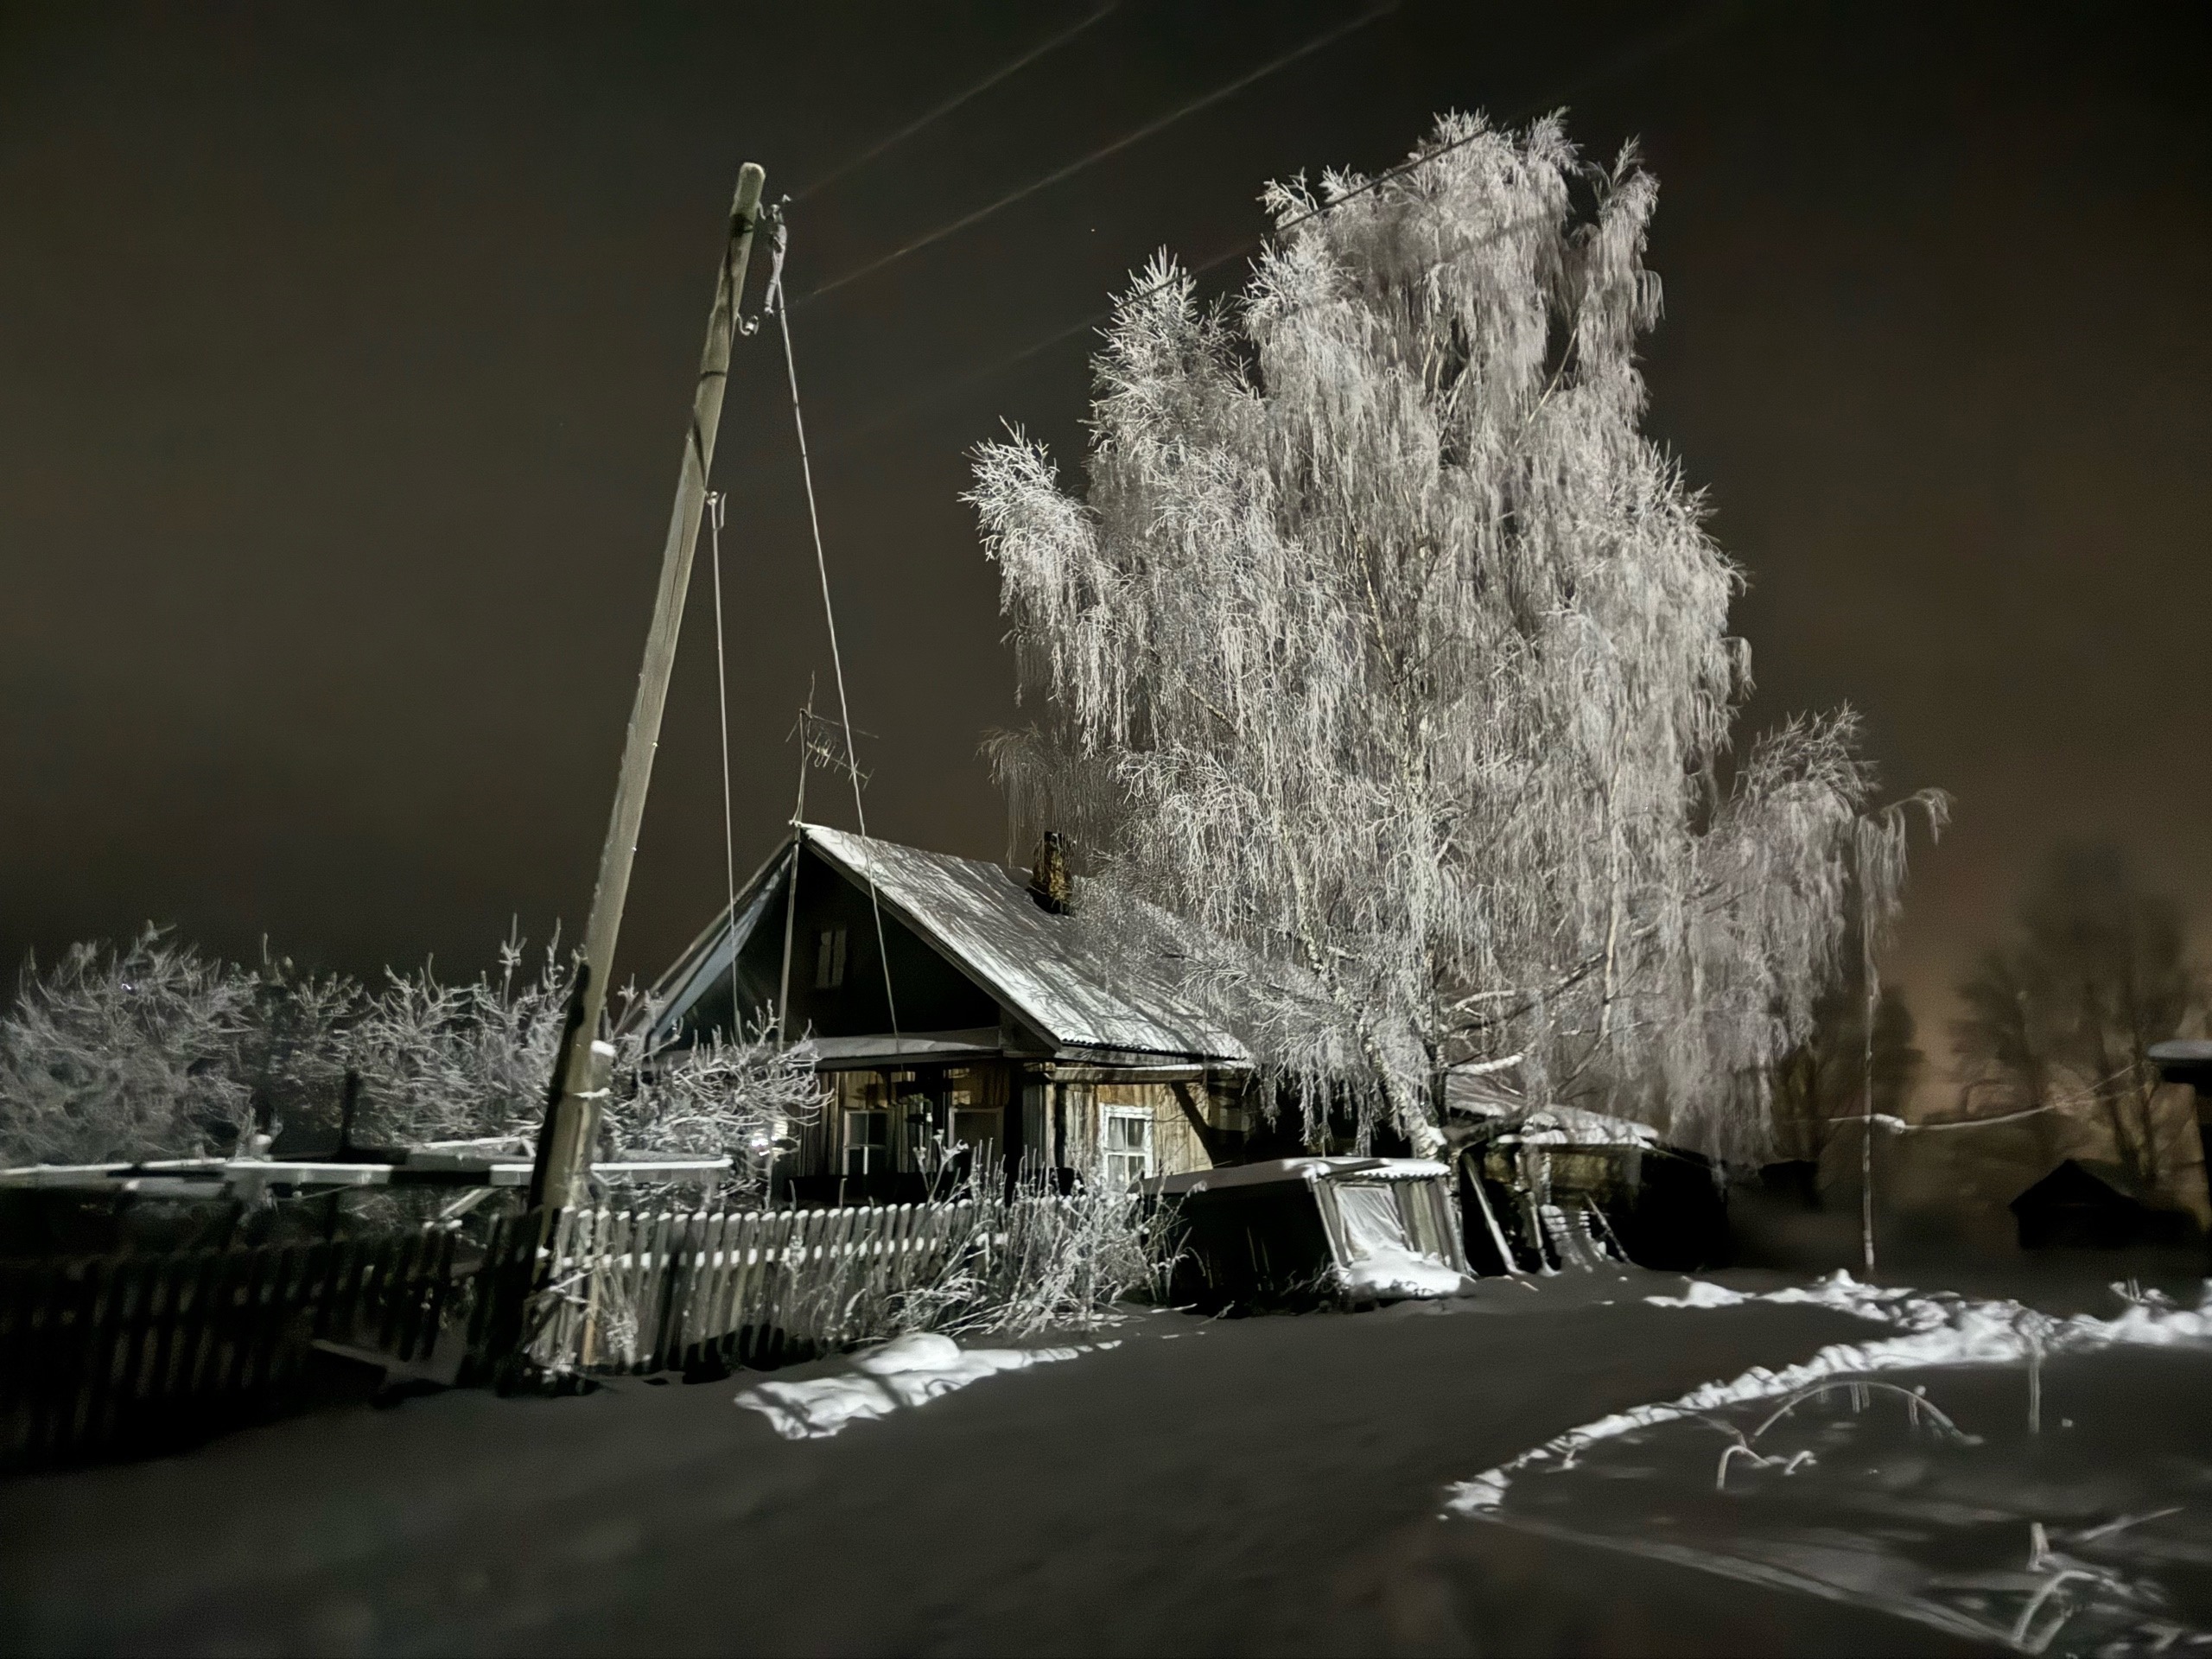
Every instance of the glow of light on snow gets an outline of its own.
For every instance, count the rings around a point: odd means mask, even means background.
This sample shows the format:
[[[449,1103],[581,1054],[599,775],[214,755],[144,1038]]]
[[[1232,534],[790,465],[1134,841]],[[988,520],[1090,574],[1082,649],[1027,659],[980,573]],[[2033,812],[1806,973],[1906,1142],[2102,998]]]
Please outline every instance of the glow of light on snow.
[[[2001,1364],[2118,1346],[2212,1347],[2212,1281],[2206,1281],[2195,1308],[2182,1308],[2155,1293],[2133,1300],[2125,1312],[2107,1320],[2082,1314],[2061,1319],[2009,1300],[1990,1301],[1862,1285],[1840,1271],[1813,1285],[1754,1294],[1695,1281],[1682,1296],[1644,1298],[1656,1306],[1690,1309],[1723,1307],[1759,1301],[1824,1306],[1892,1327],[1900,1334],[1865,1343],[1830,1344],[1805,1363],[1777,1370],[1757,1365],[1731,1381],[1708,1382],[1673,1401],[1644,1405],[1571,1429],[1503,1464],[1447,1489],[1447,1508],[1464,1516],[1498,1510],[1514,1476],[1549,1465],[1563,1470],[1589,1446],[1637,1430],[1757,1400],[1782,1396],[1827,1380],[1942,1366]]]
[[[854,1357],[852,1372],[804,1380],[761,1382],[738,1394],[736,1404],[765,1414],[779,1434],[791,1440],[828,1438],[855,1421],[884,1417],[901,1408],[915,1407],[998,1373],[1072,1359],[1084,1352],[1116,1347],[1118,1342],[1033,1349],[964,1349],[941,1333],[920,1332],[897,1338]]]

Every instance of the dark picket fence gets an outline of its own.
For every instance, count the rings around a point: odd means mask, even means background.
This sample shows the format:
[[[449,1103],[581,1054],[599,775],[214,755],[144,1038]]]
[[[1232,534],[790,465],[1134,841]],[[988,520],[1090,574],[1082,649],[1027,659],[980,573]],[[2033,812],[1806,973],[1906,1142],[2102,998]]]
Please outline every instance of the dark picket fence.
[[[789,1363],[876,1332],[870,1310],[931,1287],[979,1246],[973,1203],[765,1212],[658,1213],[588,1209],[499,1217],[479,1243],[440,1229],[373,1239],[0,1262],[0,1471],[171,1451],[311,1404],[327,1379],[421,1378],[442,1384],[568,1388],[588,1376],[679,1369],[698,1376]]]
[[[388,1238],[0,1263],[0,1468],[16,1469],[168,1449],[293,1408],[302,1400],[318,1340],[406,1366],[429,1362],[448,1328],[458,1284],[482,1270],[486,1259],[460,1260],[454,1234],[432,1231]],[[480,1313],[494,1313],[501,1299],[489,1296]]]

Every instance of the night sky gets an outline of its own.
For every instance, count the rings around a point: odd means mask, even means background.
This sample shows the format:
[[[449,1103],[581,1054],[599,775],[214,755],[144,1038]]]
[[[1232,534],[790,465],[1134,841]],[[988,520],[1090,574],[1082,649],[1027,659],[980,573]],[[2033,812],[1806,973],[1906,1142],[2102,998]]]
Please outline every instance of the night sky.
[[[1094,7],[44,7],[0,17],[0,959],[165,921],[208,946],[372,973],[387,960],[473,973],[509,930],[581,929],[646,619],[728,194],[744,159],[794,196],[791,287],[804,295],[1362,16],[1359,6],[1131,3],[906,142],[804,193],[880,139]],[[1017,718],[993,574],[958,496],[969,447],[1019,420],[1078,467],[1090,314],[1160,245],[1232,285],[1260,229],[1262,180],[1329,165],[1388,166],[1453,105],[1517,121],[1558,105],[1593,154],[1637,136],[1663,188],[1653,247],[1668,316],[1648,347],[1653,429],[1710,492],[1716,535],[1753,579],[1737,614],[1760,677],[1751,725],[1850,699],[1892,785],[1955,791],[1955,832],[1919,859],[1896,964],[1927,1022],[2056,839],[2115,838],[2155,882],[2212,914],[2212,130],[2200,102],[2210,16],[2202,9],[1406,4],[971,228],[798,307],[792,320],[874,830],[982,857],[1007,851],[978,741]],[[769,334],[739,346],[721,438],[741,878],[791,810],[793,713],[828,659],[779,358]],[[709,569],[704,541],[617,975],[656,971],[720,902],[723,875]],[[850,816],[817,776],[817,815]]]

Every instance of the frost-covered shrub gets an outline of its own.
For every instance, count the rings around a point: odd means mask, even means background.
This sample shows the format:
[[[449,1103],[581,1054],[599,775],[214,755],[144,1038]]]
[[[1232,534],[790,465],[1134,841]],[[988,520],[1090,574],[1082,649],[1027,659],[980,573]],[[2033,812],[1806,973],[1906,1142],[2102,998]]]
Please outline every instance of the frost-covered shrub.
[[[1032,1160],[1009,1182],[995,1165],[986,1178],[954,1177],[941,1182],[931,1206],[957,1228],[931,1277],[894,1290],[881,1286],[863,1258],[830,1262],[804,1294],[817,1309],[821,1328],[847,1344],[924,1331],[1032,1334],[1041,1331],[1090,1328],[1116,1319],[1117,1306],[1136,1294],[1163,1291],[1168,1280],[1167,1230],[1131,1192],[1079,1176],[1065,1190],[1052,1171]]]
[[[77,946],[52,970],[25,969],[15,1003],[0,1020],[0,1162],[89,1162],[233,1153],[257,1131],[325,1143],[336,1138],[349,1072],[354,1080],[353,1144],[404,1147],[443,1141],[503,1141],[524,1152],[535,1142],[574,971],[553,947],[527,972],[519,940],[502,946],[497,972],[460,982],[441,982],[431,969],[390,973],[376,990],[344,978],[302,973],[280,958],[255,971],[210,957],[149,931],[124,949]],[[619,1031],[602,1157],[737,1155],[739,1185],[759,1185],[766,1140],[817,1109],[820,1092],[807,1045],[779,1046],[758,1025],[745,1041],[653,1052],[640,1020]]]
[[[148,931],[126,946],[77,945],[46,973],[25,969],[16,1001],[0,1018],[0,1162],[86,1162],[144,1157],[185,1157],[231,1151],[251,1129],[251,1094],[245,1059],[262,1024],[261,987],[251,975]]]

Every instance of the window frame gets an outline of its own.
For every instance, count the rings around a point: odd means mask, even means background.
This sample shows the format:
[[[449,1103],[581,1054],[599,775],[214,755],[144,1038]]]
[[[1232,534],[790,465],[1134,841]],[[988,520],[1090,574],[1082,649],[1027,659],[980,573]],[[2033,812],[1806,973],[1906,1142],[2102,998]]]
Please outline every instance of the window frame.
[[[1146,1107],[1103,1104],[1098,1109],[1098,1144],[1101,1171],[1109,1186],[1128,1187],[1159,1173],[1155,1115]],[[1114,1144],[1113,1125],[1118,1122],[1141,1124],[1141,1149]],[[1137,1166],[1123,1179],[1121,1173],[1133,1165]]]
[[[817,932],[817,962],[812,988],[817,991],[840,989],[845,982],[849,956],[849,929],[840,926],[821,928]]]
[[[891,1169],[893,1162],[890,1110],[880,1106],[847,1109],[842,1115],[840,1156],[841,1173],[844,1176],[866,1178]],[[872,1119],[876,1136],[865,1140],[855,1140],[855,1128]],[[861,1155],[861,1166],[855,1170],[852,1163],[855,1152]]]

